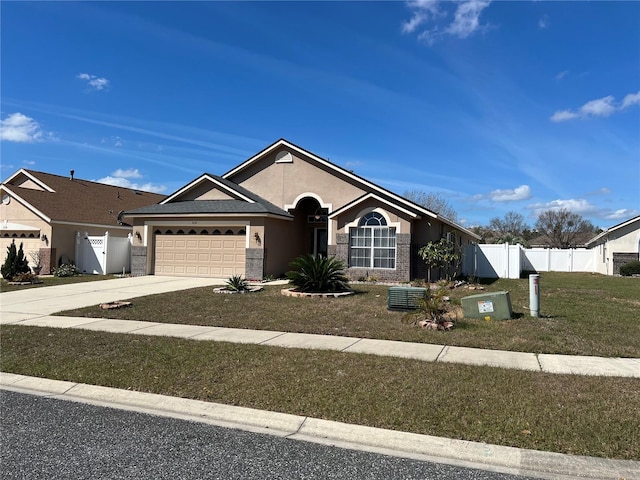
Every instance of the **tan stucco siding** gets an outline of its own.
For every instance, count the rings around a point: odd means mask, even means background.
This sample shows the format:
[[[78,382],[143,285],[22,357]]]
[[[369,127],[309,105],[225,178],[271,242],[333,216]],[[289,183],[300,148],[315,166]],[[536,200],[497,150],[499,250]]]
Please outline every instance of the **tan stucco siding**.
[[[5,220],[12,223],[16,223],[42,229],[46,228],[48,224],[41,218],[32,211],[13,198],[11,198],[8,205],[0,202],[0,222],[4,223]]]
[[[615,252],[626,253],[638,252],[640,247],[639,243],[640,241],[640,219],[639,221],[618,229],[612,232],[606,237],[607,241],[607,250],[611,253]]]
[[[397,233],[411,233],[412,227],[412,219],[406,214],[395,209],[388,205],[381,205],[380,202],[374,199],[368,199],[341,213],[336,220],[337,231],[333,231],[332,240],[335,244],[335,233],[348,233],[348,228],[358,221],[363,215],[373,210],[381,212],[387,220],[389,226],[393,226],[397,228]]]
[[[319,197],[323,203],[332,205],[333,210],[363,195],[365,191],[349,182],[347,178],[340,178],[334,171],[330,172],[321,165],[310,160],[293,155],[293,161],[289,163],[275,163],[275,159],[278,152],[274,152],[230,179],[274,204],[282,208],[288,205],[293,205],[296,199],[306,193],[312,193]]]
[[[265,226],[265,248],[266,252],[265,271],[265,275],[280,276],[290,269],[288,264],[297,257],[303,250],[303,238],[295,232],[299,230],[294,222],[268,219]]]
[[[20,175],[11,181],[11,185],[22,188],[38,190],[44,190],[42,187],[23,174]]]
[[[201,200],[227,200],[235,198],[220,189],[210,182],[205,181],[186,192],[180,195],[179,199],[180,201]]]

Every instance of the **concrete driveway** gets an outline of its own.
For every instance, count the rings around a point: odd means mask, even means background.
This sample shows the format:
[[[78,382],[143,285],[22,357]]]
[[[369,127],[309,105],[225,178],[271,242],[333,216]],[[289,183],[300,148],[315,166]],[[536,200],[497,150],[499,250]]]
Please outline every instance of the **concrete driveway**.
[[[115,301],[155,294],[208,286],[219,286],[225,284],[226,279],[155,276],[132,277],[118,278],[102,281],[78,283],[41,288],[31,288],[23,290],[2,293],[0,297],[0,324],[14,322],[53,314],[57,312]]]

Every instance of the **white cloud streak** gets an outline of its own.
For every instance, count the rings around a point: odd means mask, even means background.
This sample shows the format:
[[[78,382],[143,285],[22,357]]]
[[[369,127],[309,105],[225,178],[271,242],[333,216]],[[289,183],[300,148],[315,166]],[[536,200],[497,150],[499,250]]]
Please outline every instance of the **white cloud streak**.
[[[129,169],[118,169],[112,173],[112,174],[94,181],[101,183],[131,189],[156,193],[162,193],[166,190],[166,186],[162,185],[157,185],[150,182],[142,183],[133,182],[132,179],[142,179],[143,176],[138,169],[131,168]]]
[[[571,120],[578,118],[583,119],[587,119],[597,117],[608,117],[616,113],[626,109],[634,105],[640,105],[640,92],[626,95],[621,103],[616,103],[615,99],[612,95],[589,101],[576,110],[558,110],[549,118],[554,122],[561,122]]]
[[[431,45],[441,38],[447,35],[462,39],[467,38],[483,27],[480,22],[480,15],[490,4],[491,0],[464,0],[456,3],[444,2],[436,0],[407,1],[407,6],[411,11],[411,18],[402,24],[402,32],[406,34],[416,33],[419,40]],[[447,5],[456,4],[456,7],[452,20],[437,24],[448,16],[448,12],[441,8],[442,3]]]
[[[6,119],[0,121],[0,140],[21,143],[31,143],[42,140],[43,135],[42,129],[39,124],[33,119],[21,113],[18,112],[8,115]]]
[[[103,77],[98,77],[98,76],[86,73],[81,73],[76,76],[76,78],[86,81],[89,86],[93,89],[98,91],[106,89],[110,86],[110,81]]]
[[[621,209],[613,210],[600,208],[584,199],[557,199],[546,203],[537,203],[526,206],[536,217],[548,210],[556,210],[565,209],[584,217],[594,217],[609,220],[622,220],[634,217],[640,214],[640,210],[630,209]]]

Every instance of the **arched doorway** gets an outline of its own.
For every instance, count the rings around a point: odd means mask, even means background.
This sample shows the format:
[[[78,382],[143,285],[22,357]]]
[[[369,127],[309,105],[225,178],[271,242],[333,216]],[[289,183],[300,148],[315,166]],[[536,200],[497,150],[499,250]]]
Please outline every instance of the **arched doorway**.
[[[316,198],[310,197],[306,197],[299,200],[294,210],[290,211],[294,216],[296,227],[299,233],[299,237],[302,241],[300,254],[311,254],[327,256],[328,234],[328,208],[322,207],[320,203]]]

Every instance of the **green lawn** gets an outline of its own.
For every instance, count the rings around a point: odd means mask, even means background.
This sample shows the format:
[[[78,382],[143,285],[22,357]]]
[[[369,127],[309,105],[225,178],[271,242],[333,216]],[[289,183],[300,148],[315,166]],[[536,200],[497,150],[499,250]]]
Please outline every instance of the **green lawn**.
[[[529,303],[528,279],[513,280],[501,279],[484,286],[486,292],[509,290],[515,318],[508,321],[490,321],[461,318],[452,332],[426,331],[412,325],[416,314],[387,311],[387,285],[355,285],[356,295],[349,297],[321,299],[282,297],[279,287],[266,287],[263,292],[239,295],[215,294],[210,287],[133,299],[133,308],[106,311],[93,307],[61,312],[60,315],[114,318],[171,323],[177,323],[362,337],[517,351],[617,357],[640,357],[640,279],[577,273],[542,273],[541,278],[541,318],[530,318],[527,308]],[[463,288],[450,290],[452,304],[459,305],[461,297],[481,293]]]
[[[4,325],[1,330],[2,353],[0,367],[2,371],[176,396],[424,434],[555,452],[623,459],[640,459],[640,430],[637,423],[640,406],[640,380],[634,379],[586,377],[426,362],[403,359],[326,351],[294,349],[86,331]]]
[[[0,282],[0,292],[4,292],[15,291],[25,289],[36,288],[84,282],[91,282],[117,278],[112,275],[90,275],[84,274],[70,277],[65,277],[43,276],[39,277],[40,283],[37,283],[25,285],[13,285],[3,279]]]

